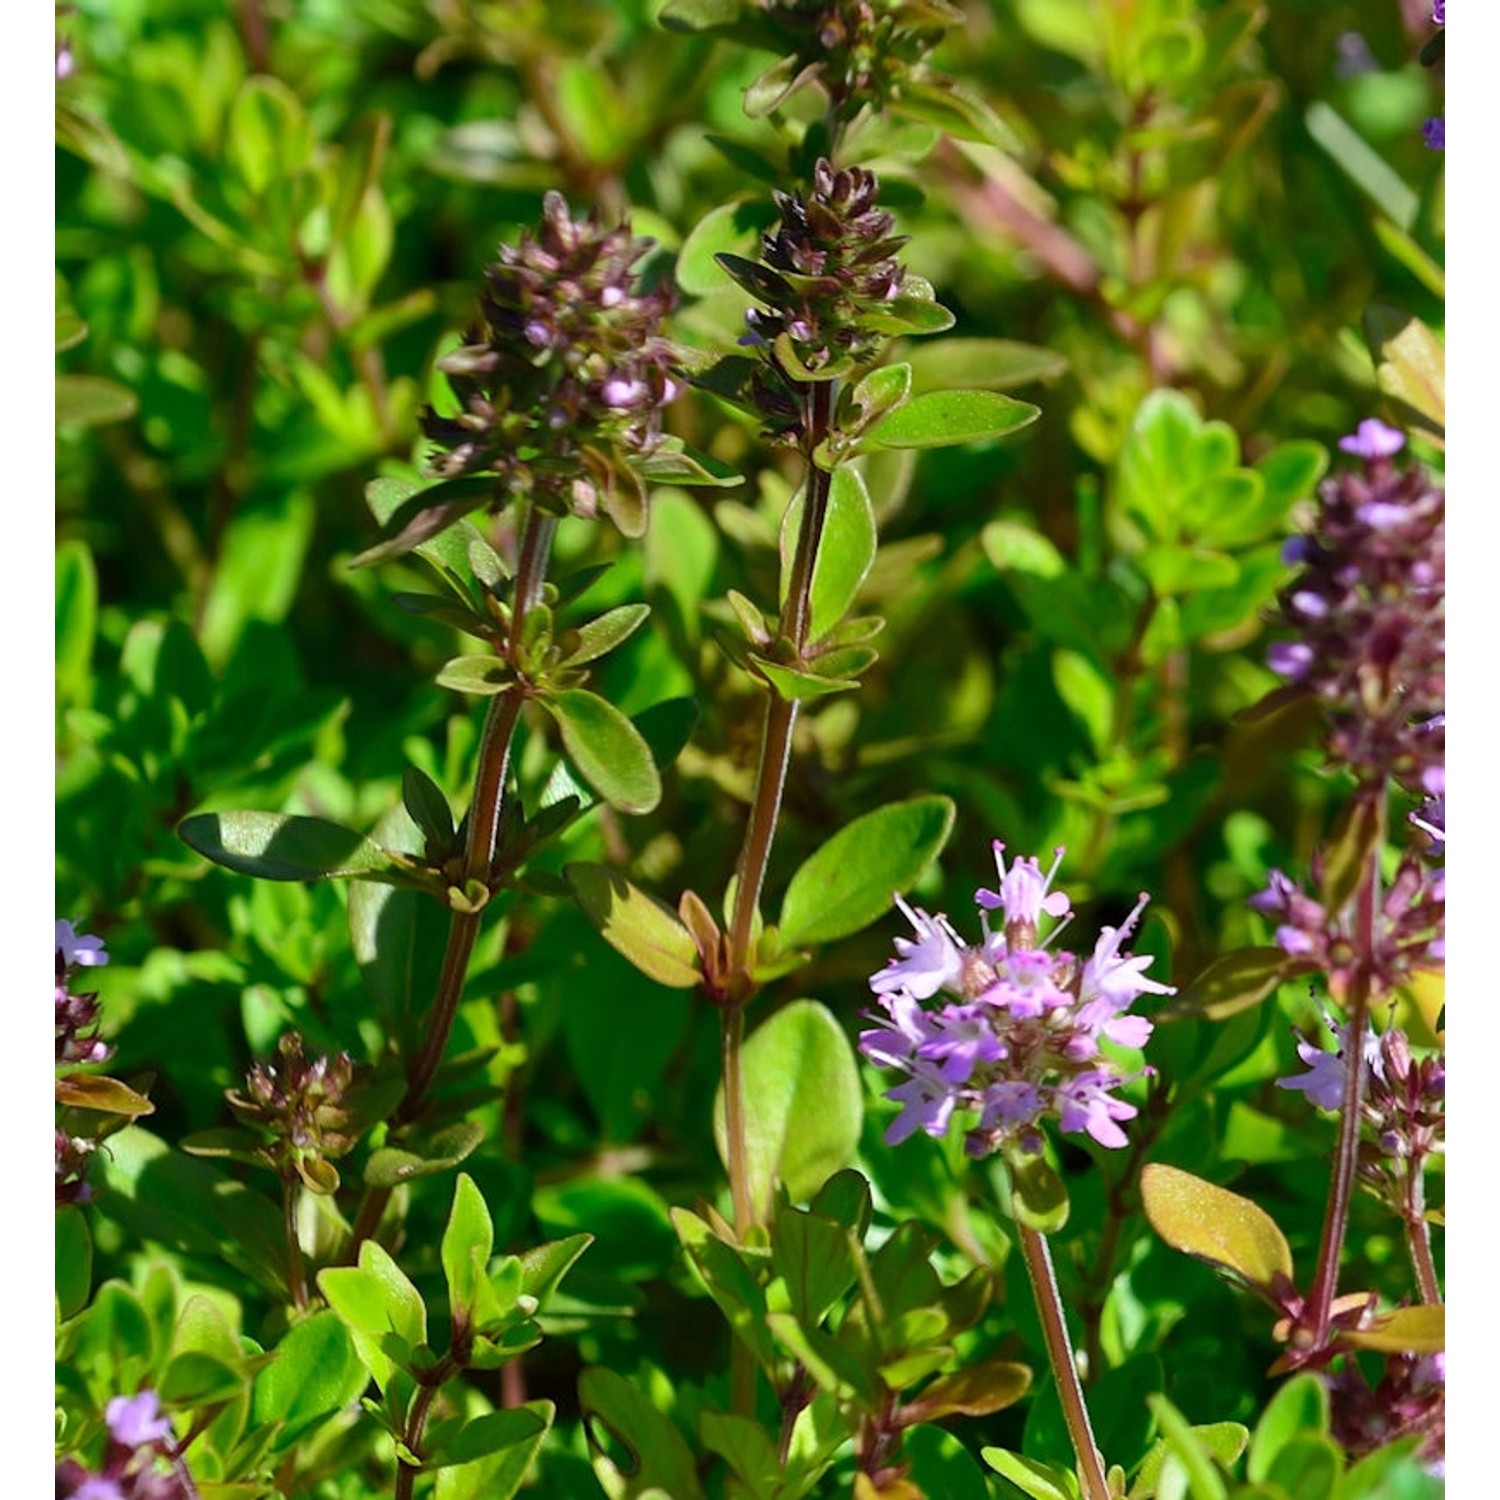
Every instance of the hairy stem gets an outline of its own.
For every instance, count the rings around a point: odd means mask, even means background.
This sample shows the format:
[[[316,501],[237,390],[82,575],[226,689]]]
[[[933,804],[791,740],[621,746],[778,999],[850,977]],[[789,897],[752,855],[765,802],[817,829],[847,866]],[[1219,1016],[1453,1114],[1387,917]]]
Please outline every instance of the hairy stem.
[[[739,1057],[743,1036],[743,1007],[752,992],[752,933],[780,811],[798,705],[772,692],[768,702],[754,792],[739,863],[728,944],[731,992],[723,1006],[722,1030],[728,1164],[737,1230],[743,1233],[754,1220],[755,1212],[745,1180],[744,1112]],[[808,462],[805,502],[788,584],[786,610],[780,631],[800,654],[808,645],[813,571],[828,505],[832,476],[812,462],[811,454],[829,433],[838,383],[828,380],[810,385],[804,439]]]
[[[465,885],[476,880],[488,886],[500,820],[511,744],[529,687],[519,681],[491,699],[480,744],[474,791],[468,816],[463,872]],[[407,1092],[393,1120],[398,1125],[418,1118],[446,1049],[481,922],[481,911],[453,911],[436,994],[428,1016],[422,1048],[408,1069]],[[503,654],[515,665],[525,616],[540,601],[557,518],[534,508],[527,513],[519,549],[509,634]],[[363,1241],[373,1235],[390,1197],[390,1189],[368,1189],[360,1206],[350,1239],[347,1255],[353,1262]]]
[[[1018,1221],[1016,1225],[1024,1260],[1040,1318],[1050,1364],[1057,1384],[1065,1420],[1076,1456],[1083,1500],[1111,1500],[1103,1462],[1096,1446],[1068,1332],[1046,1236]]]
[[[528,685],[519,681],[491,699],[479,750],[475,786],[469,814],[464,861],[464,882],[488,883],[500,820],[509,755]],[[480,921],[479,912],[453,912],[437,995],[428,1022],[424,1044],[408,1075],[408,1090],[400,1111],[401,1120],[414,1119],[440,1065],[458,1007]],[[520,546],[507,654],[514,664],[526,613],[539,601],[557,519],[534,508],[527,516]]]
[[[1418,1158],[1408,1160],[1404,1212],[1405,1228],[1409,1251],[1419,1288],[1420,1299],[1424,1304],[1439,1305],[1443,1300],[1432,1255],[1429,1230],[1425,1214],[1425,1198],[1422,1161]]]

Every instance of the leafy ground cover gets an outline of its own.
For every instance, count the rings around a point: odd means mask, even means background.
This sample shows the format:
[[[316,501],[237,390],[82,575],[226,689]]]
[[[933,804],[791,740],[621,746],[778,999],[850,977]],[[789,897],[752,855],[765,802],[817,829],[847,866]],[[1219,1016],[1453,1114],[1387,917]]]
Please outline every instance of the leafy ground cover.
[[[1419,1500],[1443,1491],[1444,722],[1443,7],[1210,0],[336,0],[82,0],[57,14],[56,1494],[90,1500],[636,1497]]]

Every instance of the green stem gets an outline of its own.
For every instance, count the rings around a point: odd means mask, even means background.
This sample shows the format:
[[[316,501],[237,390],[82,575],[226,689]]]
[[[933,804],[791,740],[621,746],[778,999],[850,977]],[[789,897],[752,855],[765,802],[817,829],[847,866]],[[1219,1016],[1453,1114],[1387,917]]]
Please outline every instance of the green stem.
[[[1083,1500],[1110,1500],[1110,1493],[1101,1455],[1096,1446],[1068,1332],[1046,1236],[1018,1221],[1016,1225],[1026,1268],[1036,1302],[1049,1360],[1060,1395],[1065,1421],[1076,1456]]]
[[[299,1193],[299,1182],[293,1177],[284,1182],[283,1203],[283,1214],[287,1251],[288,1273],[288,1287],[294,1306],[300,1311],[305,1310],[308,1304],[308,1298],[305,1268],[296,1222]]]
[[[1311,1329],[1316,1348],[1326,1344],[1337,1287],[1339,1266],[1356,1179],[1364,1086],[1364,1039],[1369,1020],[1372,959],[1377,910],[1380,898],[1379,850],[1383,841],[1384,819],[1378,816],[1376,834],[1355,894],[1355,949],[1358,959],[1342,1000],[1347,1016],[1343,1053],[1345,1063],[1338,1138],[1314,1281],[1303,1314],[1303,1323]]]

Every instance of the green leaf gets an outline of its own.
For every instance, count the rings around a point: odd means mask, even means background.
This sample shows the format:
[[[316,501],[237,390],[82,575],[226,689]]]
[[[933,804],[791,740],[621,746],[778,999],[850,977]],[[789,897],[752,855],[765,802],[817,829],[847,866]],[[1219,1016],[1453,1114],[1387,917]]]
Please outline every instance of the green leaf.
[[[440,1254],[454,1317],[463,1316],[472,1323],[477,1294],[477,1285],[484,1277],[493,1246],[493,1223],[483,1196],[468,1174],[458,1173],[453,1202],[441,1243]]]
[[[700,611],[712,584],[720,548],[719,533],[696,499],[668,488],[656,496],[653,503],[653,522],[643,543],[646,588],[657,609],[658,615],[674,642],[683,642],[690,655],[702,636]]]
[[[255,1376],[251,1408],[256,1424],[281,1424],[274,1443],[282,1452],[298,1441],[308,1430],[328,1416],[349,1406],[366,1388],[369,1377],[340,1319],[331,1309],[314,1313],[293,1325],[275,1348],[275,1359]]]
[[[1300,1434],[1292,1439],[1280,1452],[1267,1477],[1267,1485],[1273,1492],[1296,1496],[1331,1496],[1335,1494],[1344,1470],[1343,1450],[1329,1437],[1310,1434]]]
[[[307,162],[311,146],[305,113],[296,93],[276,78],[258,73],[245,81],[230,109],[223,148],[225,163],[236,172],[255,196],[262,196],[279,177],[290,176]]]
[[[1399,424],[1416,428],[1426,437],[1441,444],[1445,428],[1445,349],[1422,321],[1393,307],[1377,305],[1367,311],[1364,322],[1366,337],[1375,358],[1377,382],[1394,405]]]
[[[1065,1225],[1070,1211],[1070,1203],[1065,1183],[1040,1152],[1026,1152],[1014,1147],[1005,1153],[1011,1176],[1012,1208],[1017,1221],[1042,1234],[1056,1233]]]
[[[488,1413],[468,1422],[449,1446],[449,1454],[475,1454],[473,1458],[457,1461],[455,1465],[438,1469],[433,1500],[510,1500],[522,1486],[552,1423],[556,1409],[551,1401],[533,1401],[512,1409]]]
[[[582,910],[600,931],[601,935],[641,972],[669,988],[687,988],[697,985],[701,976],[696,945],[689,930],[674,911],[628,881],[620,872],[599,864],[572,863],[563,871]]]
[[[94,682],[90,670],[97,626],[98,606],[98,580],[92,555],[85,542],[72,538],[58,546],[55,562],[55,644],[54,667],[57,694],[60,708],[69,703],[87,703]]]
[[[928,795],[888,805],[855,819],[806,860],[793,876],[784,895],[778,925],[784,947],[792,948],[832,941],[863,929],[890,909],[892,893],[907,890],[918,881],[947,841],[955,814],[954,803],[944,796]]]
[[[348,1332],[360,1360],[383,1392],[389,1387],[396,1369],[410,1364],[412,1353],[426,1341],[426,1310],[418,1291],[387,1252],[372,1239],[361,1244],[357,1266],[327,1267],[317,1274],[318,1287]]]
[[[760,233],[769,219],[766,205],[759,199],[724,204],[710,211],[688,234],[679,250],[675,267],[676,279],[682,290],[695,297],[709,296],[725,290],[724,272],[716,260],[718,253],[732,253],[746,260],[757,251]]]
[[[919,76],[904,85],[891,105],[895,112],[936,126],[957,139],[973,141],[1009,152],[1019,152],[1022,144],[1013,130],[979,97],[951,79],[932,76],[924,78]]]
[[[1141,1182],[1144,1210],[1157,1233],[1174,1248],[1233,1272],[1252,1287],[1273,1300],[1279,1290],[1290,1284],[1294,1265],[1284,1235],[1272,1219],[1253,1202],[1174,1167],[1151,1162],[1143,1170]]]
[[[932,391],[911,399],[863,435],[861,447],[912,449],[942,447],[998,439],[1027,425],[1041,415],[1038,407],[991,391],[977,390]]]
[[[1327,1387],[1321,1379],[1310,1373],[1304,1372],[1293,1376],[1274,1393],[1262,1412],[1250,1441],[1247,1463],[1247,1477],[1255,1483],[1267,1478],[1278,1454],[1298,1434],[1326,1435],[1329,1431],[1330,1401]]]
[[[747,1345],[764,1368],[773,1369],[777,1355],[764,1323],[767,1309],[766,1294],[738,1248],[717,1237],[706,1222],[685,1208],[673,1207],[669,1213],[684,1252],[734,1333]]]
[[[1005,390],[1039,380],[1055,379],[1068,369],[1068,357],[1048,348],[997,338],[950,338],[935,344],[918,344],[908,352],[914,394],[940,389]]]
[[[117,382],[98,376],[77,374],[62,374],[56,377],[55,402],[55,419],[58,428],[102,426],[125,420],[135,415],[138,405],[136,393]]]
[[[989,1446],[981,1449],[981,1456],[988,1465],[1033,1500],[1078,1500],[1077,1482],[1069,1472],[999,1447]]]
[[[848,465],[837,468],[829,479],[829,495],[811,583],[809,641],[818,642],[842,620],[849,609],[874,560],[877,543],[874,509],[862,477]],[[805,505],[805,489],[800,489],[787,506],[780,533],[782,606],[783,611]]]
[[[819,67],[815,62],[800,66],[801,58],[796,52],[779,59],[761,74],[746,88],[743,106],[746,115],[753,120],[763,118],[782,104],[796,91],[816,76]]]
[[[521,1277],[521,1293],[532,1298],[543,1307],[569,1270],[594,1241],[594,1235],[580,1233],[532,1248],[520,1255]]]
[[[805,701],[857,688],[857,680],[827,677],[811,671],[803,671],[778,664],[758,655],[752,655],[749,659],[755,673],[764,678],[780,697],[790,702]]]
[[[644,604],[628,604],[610,610],[577,628],[578,644],[571,650],[564,646],[561,657],[562,664],[573,666],[598,659],[629,638],[650,615],[650,607]]]
[[[1185,1472],[1193,1500],[1227,1500],[1228,1490],[1213,1461],[1216,1456],[1200,1435],[1201,1429],[1194,1428],[1169,1400],[1157,1393],[1147,1393],[1146,1400],[1162,1429],[1164,1442],[1171,1456],[1180,1462]],[[1239,1427],[1235,1455],[1243,1448],[1244,1429]],[[1221,1428],[1235,1428],[1238,1424],[1215,1424]],[[1236,1442],[1236,1434],[1229,1433],[1228,1440]]]
[[[704,1500],[692,1452],[679,1431],[642,1390],[619,1374],[601,1367],[587,1368],[578,1380],[578,1396],[591,1449],[595,1475],[609,1500],[645,1500],[654,1493],[675,1500]]]
[[[771,1223],[770,1232],[773,1263],[786,1288],[794,1315],[807,1325],[818,1325],[855,1279],[856,1269],[850,1245],[850,1229],[844,1225],[785,1204],[780,1206]]]
[[[101,1211],[137,1236],[185,1253],[226,1261],[277,1297],[285,1294],[285,1229],[281,1206],[219,1172],[211,1165],[182,1154],[140,1126],[131,1126],[109,1137],[108,1151],[101,1151],[93,1181],[99,1189],[97,1204]]]
[[[83,1211],[74,1205],[57,1211],[54,1227],[54,1290],[59,1320],[67,1321],[87,1304],[91,1287],[92,1265],[92,1240]]]
[[[411,491],[410,482],[390,479],[375,480],[367,487],[366,500],[381,521],[382,540],[353,559],[350,566],[357,569],[408,552],[437,536],[469,513],[503,497],[496,476],[467,475],[401,495],[400,502],[383,517],[377,515],[399,491]]]
[[[1153,591],[1159,596],[1168,597],[1233,586],[1239,576],[1239,565],[1227,554],[1200,547],[1194,547],[1162,542],[1139,554],[1138,563]]]
[[[1276,947],[1264,946],[1235,950],[1216,959],[1173,999],[1169,1013],[1172,1018],[1190,1015],[1201,1015],[1212,1020],[1221,1021],[1258,1004],[1271,994],[1292,970],[1288,954]]]
[[[430,1137],[406,1146],[385,1146],[373,1152],[366,1163],[363,1177],[367,1186],[380,1189],[388,1189],[419,1178],[441,1174],[451,1169],[471,1155],[485,1137],[485,1127],[477,1121],[460,1121],[436,1132]]]
[[[409,766],[402,773],[402,801],[412,820],[435,849],[446,851],[455,834],[452,812],[446,797],[436,783],[417,767]]]
[[[455,657],[446,662],[434,678],[436,684],[447,689],[476,696],[496,696],[515,684],[516,673],[509,663],[495,653],[479,653]]]
[[[1414,225],[1419,207],[1418,196],[1364,137],[1324,100],[1318,99],[1308,106],[1304,122],[1310,135],[1348,175],[1373,203],[1403,230],[1409,232]]]
[[[1235,1462],[1244,1450],[1249,1433],[1243,1425],[1231,1421],[1190,1427],[1192,1438],[1218,1462],[1226,1467]],[[1130,1500],[1147,1500],[1156,1493],[1167,1457],[1174,1451],[1172,1442],[1164,1437],[1153,1444],[1138,1468],[1129,1492]]]
[[[178,834],[190,847],[218,865],[264,880],[310,881],[342,876],[371,876],[391,871],[394,863],[384,851],[353,830],[320,818],[250,811],[204,813],[188,817],[178,826]]]
[[[805,1200],[853,1158],[863,1118],[863,1099],[856,1060],[844,1030],[826,1007],[813,1000],[797,1000],[777,1011],[748,1038],[741,1057],[745,1123],[746,1177],[758,1214],[769,1212],[775,1181],[781,1180],[794,1200]],[[721,1159],[727,1160],[722,1083],[715,1097],[714,1128]]]
[[[953,313],[927,295],[904,295],[888,301],[868,304],[860,311],[860,323],[865,329],[890,335],[928,334],[942,332],[953,326],[956,320]],[[900,444],[899,446],[930,446],[925,444]],[[916,279],[909,277],[906,284],[910,287]]]
[[[751,1500],[776,1500],[781,1491],[784,1467],[769,1436],[759,1423],[750,1419],[712,1411],[704,1411],[699,1418],[699,1435],[703,1447],[722,1457]]]
[[[661,783],[646,740],[626,716],[602,698],[584,689],[567,689],[538,699],[558,724],[566,752],[585,779],[610,805],[630,813],[648,813],[661,799]]]

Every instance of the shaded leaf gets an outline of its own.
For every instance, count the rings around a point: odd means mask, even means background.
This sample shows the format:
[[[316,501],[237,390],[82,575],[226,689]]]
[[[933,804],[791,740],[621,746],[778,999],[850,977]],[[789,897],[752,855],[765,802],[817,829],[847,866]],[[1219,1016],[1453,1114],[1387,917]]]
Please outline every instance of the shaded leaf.
[[[566,866],[564,873],[583,911],[600,931],[601,935],[641,972],[667,987],[684,988],[695,986],[701,978],[696,945],[687,927],[671,909],[634,885],[618,871],[602,865],[578,862]]]
[[[407,1146],[385,1146],[373,1152],[365,1165],[364,1182],[373,1188],[388,1189],[418,1178],[435,1175],[448,1171],[471,1155],[484,1138],[486,1128],[478,1121],[462,1121],[437,1132],[427,1139]]]
[[[611,805],[629,813],[646,813],[658,804],[662,786],[646,740],[627,717],[607,701],[584,689],[570,689],[549,694],[538,700],[558,724],[566,752],[587,781]]]
[[[973,1364],[952,1374],[939,1377],[928,1385],[913,1399],[903,1403],[900,1410],[904,1425],[936,1421],[951,1415],[982,1416],[1003,1409],[1021,1398],[1031,1386],[1032,1374],[1028,1367],[1009,1361],[992,1359]]]
[[[591,1449],[595,1475],[609,1500],[631,1500],[654,1493],[676,1500],[704,1500],[692,1453],[676,1426],[654,1406],[650,1398],[624,1377],[600,1366],[586,1369],[578,1381],[578,1396]],[[615,1453],[625,1458],[625,1467],[616,1462]]]
[[[326,820],[307,816],[241,811],[204,813],[188,817],[178,827],[179,837],[199,854],[224,867],[261,879],[301,881],[385,873],[393,867],[389,855],[357,832]]]

